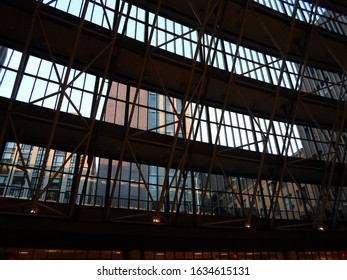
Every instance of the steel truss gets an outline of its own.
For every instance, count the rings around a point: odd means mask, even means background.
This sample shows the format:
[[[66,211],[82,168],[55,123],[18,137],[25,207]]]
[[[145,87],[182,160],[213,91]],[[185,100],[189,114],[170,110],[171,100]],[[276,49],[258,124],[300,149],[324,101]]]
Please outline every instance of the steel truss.
[[[3,21],[1,45],[21,51],[21,58],[10,98],[1,100],[1,123],[0,146],[3,153],[7,140],[16,143],[22,163],[26,162],[20,144],[26,142],[35,145],[46,145],[37,183],[33,184],[29,175],[29,167],[24,164],[19,167],[23,170],[30,192],[30,199],[24,201],[14,200],[2,207],[3,212],[13,210],[19,214],[47,215],[67,219],[87,219],[82,205],[87,193],[87,180],[92,177],[93,160],[97,157],[108,158],[107,186],[102,213],[96,208],[92,216],[98,221],[174,225],[187,223],[186,214],[181,214],[180,210],[189,179],[194,195],[201,191],[201,204],[197,205],[195,196],[189,226],[220,228],[301,229],[309,230],[327,227],[332,230],[341,230],[345,227],[338,220],[338,211],[342,206],[342,191],[347,182],[347,159],[338,155],[342,139],[346,132],[347,113],[345,94],[336,100],[304,92],[305,74],[310,66],[341,74],[341,81],[337,86],[343,93],[346,85],[345,37],[327,32],[318,26],[305,24],[295,19],[300,0],[296,0],[292,17],[288,18],[268,10],[253,1],[208,0],[204,1],[180,1],[180,5],[174,6],[177,1],[118,1],[113,20],[109,16],[105,1],[85,0],[78,18],[36,1],[28,1],[21,7],[9,1],[0,1]],[[59,83],[59,90],[27,103],[18,102],[17,95],[30,54],[51,61]],[[313,213],[312,217],[304,221],[276,219],[276,209],[284,182],[291,182],[300,192],[303,184],[317,184],[320,194],[316,205],[308,206]],[[146,190],[153,211],[115,211],[113,205],[117,187],[120,183],[123,163],[133,163]],[[253,48],[257,51],[268,50],[280,63],[278,83],[271,85],[247,78],[246,74],[259,69],[245,71],[244,76],[235,74],[241,46]],[[142,90],[155,91],[168,99],[173,110],[174,120],[145,130],[132,127]],[[257,147],[257,151],[246,151],[242,145],[230,148],[220,144],[221,131],[225,124],[225,113],[231,111],[248,115],[261,132],[263,139],[247,143]],[[329,144],[328,158],[324,161],[290,155],[289,149],[296,124],[318,129]],[[214,174],[224,177],[225,190],[233,196],[242,213],[239,218],[206,215],[207,198]],[[60,175],[74,154],[77,156],[68,206],[43,202],[39,199],[51,187],[53,180]],[[124,125],[108,124],[102,121],[105,116],[113,82],[121,82],[135,88],[135,93],[127,96]],[[90,117],[83,116],[82,110],[66,92],[83,73],[91,73],[100,78],[94,90]],[[167,17],[187,26],[189,31],[175,36],[154,47],[153,41],[160,17]],[[126,37],[133,6],[143,7],[146,15],[144,43]],[[230,72],[212,67],[217,59],[218,45],[229,39],[237,46]],[[195,32],[198,34],[193,56],[189,59],[164,50],[166,46]],[[164,167],[165,172],[158,201],[152,196],[148,175],[141,168],[142,163]],[[43,184],[49,156],[52,149],[61,149],[71,153],[51,177],[47,184]],[[216,124],[216,132],[207,126],[208,144],[197,140],[205,109],[208,121],[210,107],[219,109],[220,114]],[[275,184],[274,192],[270,195],[265,217],[254,217],[257,199],[267,200],[262,184],[267,179]],[[285,121],[285,132],[282,143],[275,142],[281,152],[277,155],[269,154],[268,147],[277,121]],[[292,90],[280,86],[289,60],[298,64],[297,80]],[[88,7],[95,4],[102,8],[107,28],[87,22]],[[249,207],[245,206],[243,198],[245,192],[235,187],[235,177],[253,179],[246,192],[251,196]],[[57,100],[54,110],[38,108],[33,104],[55,96]],[[22,27],[8,18],[10,10],[29,24],[23,32],[12,33]],[[330,217],[325,212],[332,189],[338,189]],[[199,188],[194,181],[195,172],[205,173],[206,179]],[[315,1],[310,14],[310,21],[315,22],[320,1]],[[153,131],[174,126],[173,136],[161,135]],[[61,109],[66,98],[76,114],[68,114]],[[321,1],[327,8],[347,10],[345,5],[334,5]],[[31,133],[27,127],[36,123],[41,133]],[[269,121],[267,128],[263,129],[258,120],[265,117]],[[233,7],[239,13],[238,17],[230,20]],[[183,105],[180,110],[175,103],[175,99],[180,99]],[[62,132],[73,136],[69,144]],[[57,64],[66,65],[62,76]],[[114,160],[118,163],[112,175],[111,171]],[[67,37],[65,42],[60,41],[64,31]],[[276,33],[282,28],[286,38]],[[82,177],[86,178],[79,194]],[[77,69],[78,74],[72,77],[71,72]],[[302,43],[301,49],[295,48],[298,42]],[[251,31],[254,26],[260,36]],[[279,28],[274,28],[273,22],[278,23]],[[269,67],[271,63],[267,62],[262,67]],[[123,23],[123,33],[118,32]],[[228,65],[226,55],[223,62]],[[149,12],[153,15],[150,23]],[[190,121],[187,128],[187,115]]]

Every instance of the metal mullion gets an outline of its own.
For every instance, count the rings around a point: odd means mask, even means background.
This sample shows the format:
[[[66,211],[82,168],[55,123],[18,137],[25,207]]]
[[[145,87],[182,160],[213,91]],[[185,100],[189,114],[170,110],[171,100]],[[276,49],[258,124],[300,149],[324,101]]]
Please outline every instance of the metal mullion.
[[[224,113],[226,114],[226,118],[228,118],[229,124],[225,121],[225,118],[224,121],[224,131],[226,139],[226,143],[227,147],[233,147],[232,142],[234,140],[233,138],[231,126],[231,118],[230,113],[231,112],[227,111]],[[228,131],[231,131],[232,141],[228,140],[230,138],[229,135]]]
[[[120,182],[125,181],[128,185],[128,187],[127,192],[128,190],[127,197],[127,209],[130,209],[131,205],[131,200],[132,182],[131,180],[132,176],[132,162],[129,162],[129,167],[128,171],[129,171],[128,177],[124,177],[123,174],[124,173],[121,173]],[[122,165],[124,162],[123,160]]]
[[[234,122],[235,122],[232,117],[232,113],[234,114],[238,114],[237,113],[231,112],[229,112],[230,122],[230,131],[232,136],[233,142],[233,148],[237,148],[236,143],[235,134],[235,130],[237,126],[235,126]],[[236,118],[236,123],[237,121],[237,116]]]
[[[81,97],[82,95],[80,102],[80,104],[78,112],[80,112],[82,108],[82,104],[84,99],[85,99],[84,94],[88,94],[88,91],[84,88],[86,88],[86,82],[87,76],[85,72],[82,86],[83,87],[78,90],[81,90]],[[87,116],[89,117],[92,115]],[[92,113],[92,110],[91,111]]]
[[[244,129],[244,127],[241,127],[241,121],[239,121],[239,117],[241,120],[243,116],[241,113],[238,113],[237,117],[238,119],[238,135],[239,133],[238,138],[239,140],[241,145],[237,148],[242,147],[248,146],[247,145],[247,138],[246,140],[246,144],[244,144],[244,140],[242,136],[242,133]]]
[[[231,147],[229,145],[228,137],[227,128],[228,126],[225,121],[225,117],[224,115],[223,124],[223,129],[225,138],[225,142],[227,147]],[[227,110],[226,113],[228,113]]]
[[[83,185],[82,191],[80,195],[79,205],[84,205],[85,201],[86,192],[87,186],[89,182],[90,172],[93,163],[93,159],[92,157],[88,157],[87,165],[88,163],[87,170],[85,175],[85,179]],[[82,161],[79,174],[76,181],[76,185],[79,186],[79,185],[81,178],[83,175],[84,164],[85,164],[83,157],[81,158],[83,159]],[[72,214],[71,212],[70,215]]]
[[[106,185],[104,197],[105,197],[104,206],[109,204],[110,197],[109,192],[110,194],[111,181],[112,163],[112,159],[104,159],[107,160],[107,168],[106,181]],[[98,179],[99,177],[101,181],[102,179],[103,178],[99,176],[101,168],[99,168],[98,173]]]
[[[103,0],[100,0],[101,6],[103,10],[104,15],[106,19],[109,30],[113,31],[112,30],[111,24],[108,18],[107,11],[105,7],[106,7]]]
[[[251,144],[248,134],[249,128],[247,126],[246,122],[245,115],[242,114],[241,116],[242,116],[244,124],[245,124],[244,131],[244,132],[246,136],[247,142],[246,140],[247,145],[245,146],[248,146],[250,151],[251,149],[252,142]]]
[[[298,142],[298,138],[295,131],[297,131],[297,130],[296,126],[294,131],[294,125],[293,127],[293,138],[294,144],[290,147],[292,147],[291,149],[293,150],[293,154],[295,154],[295,151],[298,151],[302,148],[299,148]]]
[[[287,65],[288,60],[285,64],[285,73],[287,77],[287,81],[288,85],[287,88],[294,89],[295,89],[295,88],[292,82],[290,75],[290,71]]]
[[[249,78],[253,79],[252,77],[252,73],[254,72],[253,65],[254,67],[253,63],[253,59],[248,57],[251,56],[252,54],[251,55],[251,50],[247,48],[244,48],[244,51],[245,57],[244,57],[246,65],[247,71],[249,74]],[[248,54],[246,53],[249,53],[249,55]],[[256,78],[255,80],[257,80]]]
[[[90,15],[90,22],[93,22],[94,11],[95,9],[95,4],[93,0],[87,0],[91,2],[92,6],[92,7]],[[83,11],[82,13],[82,17],[85,18],[86,14],[83,16]]]
[[[122,32],[120,33],[124,36],[125,36],[129,37],[126,34],[128,25],[128,21],[129,19],[132,6],[132,4],[131,3],[127,3],[127,11],[125,17],[125,19]],[[118,14],[120,15],[117,17],[119,20],[118,24],[119,22],[120,24],[120,20],[123,14],[124,9],[125,5],[125,0],[122,1],[121,11]],[[116,29],[115,29],[116,31],[118,30]],[[117,2],[118,4],[118,1]],[[119,27],[119,24],[118,25]]]
[[[229,43],[223,40],[221,40],[221,50],[222,48],[221,53],[223,58],[223,62],[225,70],[225,71],[229,71],[228,62],[227,56],[226,53],[225,44]],[[232,55],[230,50],[230,56],[232,59]],[[231,46],[230,49],[231,51]]]
[[[233,134],[235,142],[234,141],[235,147],[236,148],[242,147],[242,142],[240,134],[240,131],[239,116],[240,113],[235,113],[235,116],[234,123],[236,123],[234,127],[233,128]],[[239,143],[239,145],[237,145],[237,140]],[[238,134],[238,136],[236,135],[235,137],[235,134]]]
[[[263,209],[263,213],[264,211],[265,216],[264,218],[268,220],[269,218],[268,208],[265,200],[264,189],[262,184],[263,184],[261,179],[259,183],[260,191],[260,198],[262,203]],[[266,184],[268,183],[265,180]]]
[[[266,71],[267,69],[267,77],[269,78],[270,84],[274,84],[274,83],[271,73],[270,68],[271,66],[269,65],[273,63],[272,62],[270,63],[268,62],[267,57],[265,54],[262,54],[265,62],[265,66],[264,64]]]
[[[297,194],[295,188],[294,189],[295,185],[294,184],[290,182],[286,182],[288,188],[293,192],[292,199],[295,202],[292,202],[292,209],[293,219],[296,219],[296,212],[300,218],[300,211],[299,201],[298,203],[299,197],[298,199]],[[289,183],[289,187],[288,185]]]
[[[173,35],[174,39],[177,39],[182,37],[182,35],[178,35],[176,31],[176,22],[173,21]],[[178,43],[177,44],[177,40],[173,45],[174,45],[174,53],[177,54],[177,47],[176,47]],[[181,26],[181,30],[182,32],[180,33],[184,33],[183,32],[182,28]],[[180,27],[181,25],[177,23]],[[182,38],[181,40],[183,41]],[[183,48],[182,49],[183,51]],[[184,54],[183,55],[184,57]]]
[[[35,75],[31,74],[31,75],[27,73],[26,74],[25,70],[23,76],[31,77],[35,78],[34,79],[33,87],[32,87],[28,101],[30,101],[28,102],[29,104],[31,99],[34,91],[34,90],[36,83],[38,79],[42,79],[38,76],[38,74],[41,66],[42,60],[41,58]],[[30,56],[28,59],[29,62],[30,58]],[[52,72],[52,69],[51,70]]]
[[[177,23],[175,23],[175,27],[176,25],[177,24],[178,24],[180,28],[181,34],[180,36],[181,38],[182,39],[177,42],[181,42],[182,53],[183,57],[187,57],[186,54],[185,48],[184,45],[184,40],[185,42],[184,36],[185,36],[183,32],[184,30],[183,25]]]

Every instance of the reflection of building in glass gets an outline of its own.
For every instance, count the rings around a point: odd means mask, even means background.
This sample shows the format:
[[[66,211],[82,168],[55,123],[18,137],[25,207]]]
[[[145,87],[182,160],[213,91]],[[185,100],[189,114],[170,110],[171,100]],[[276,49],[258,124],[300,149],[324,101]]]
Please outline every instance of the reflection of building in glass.
[[[126,116],[133,114],[129,126],[162,134],[174,136],[176,130],[178,125],[178,117],[182,110],[182,100],[175,98],[170,98],[150,91],[140,90],[135,101],[135,108],[133,113],[131,113],[131,104],[134,100],[136,93],[136,88],[117,83],[112,83],[105,111],[104,121],[114,123],[120,125],[126,125],[127,120]],[[140,170],[135,163],[127,162],[123,162],[119,175],[119,180],[114,186],[114,192],[111,204],[115,207],[149,210],[156,208],[161,195],[165,176],[165,168],[151,165],[141,164]],[[114,179],[118,161],[112,161],[112,163],[102,157],[99,161],[99,168],[98,172],[99,176],[107,178],[107,175],[110,169]],[[113,181],[101,180],[97,186],[97,197],[105,198],[109,193],[113,185]],[[182,139],[183,133],[188,135],[189,125],[189,120],[185,118],[184,125],[179,129],[178,137]],[[169,205],[177,204],[177,198],[174,193],[175,184],[173,180],[173,185],[168,197]],[[174,169],[170,173],[169,181],[173,179],[173,175]],[[184,183],[190,186],[190,179]],[[188,204],[191,204],[191,198],[188,198]],[[189,115],[189,111],[186,111],[185,115]],[[187,201],[186,196],[183,201]],[[186,208],[185,203],[182,208]]]
[[[38,183],[41,176],[43,178],[40,190],[45,189],[40,196],[40,200],[44,201],[64,203],[69,203],[70,199],[73,180],[76,168],[76,155],[62,151],[56,150],[51,150],[49,154],[46,170],[42,173],[40,167],[41,167],[45,152],[44,148],[23,144],[17,147],[16,143],[11,142],[7,142],[1,160],[0,187],[0,194],[3,196],[24,199],[28,199],[32,198]],[[88,180],[86,187],[86,194],[83,203],[88,204],[94,199],[95,185],[92,180]],[[81,193],[85,182],[84,173],[79,183],[79,193]],[[92,177],[95,170],[95,166],[90,174]]]

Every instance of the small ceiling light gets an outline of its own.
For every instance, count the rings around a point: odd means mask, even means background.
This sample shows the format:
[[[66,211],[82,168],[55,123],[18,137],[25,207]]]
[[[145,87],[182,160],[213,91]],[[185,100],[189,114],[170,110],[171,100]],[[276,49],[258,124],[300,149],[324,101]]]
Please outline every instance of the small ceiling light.
[[[152,223],[160,223],[161,221],[159,216],[154,216],[152,221],[154,222]]]
[[[38,212],[38,208],[36,207],[32,207],[30,211],[30,214],[37,214]]]
[[[318,228],[319,231],[324,231],[324,227],[321,225],[319,225]]]
[[[245,228],[251,228],[251,224],[249,222],[245,222],[245,226],[244,224]]]
[[[27,255],[30,253],[27,251],[20,251],[19,254],[23,255]]]

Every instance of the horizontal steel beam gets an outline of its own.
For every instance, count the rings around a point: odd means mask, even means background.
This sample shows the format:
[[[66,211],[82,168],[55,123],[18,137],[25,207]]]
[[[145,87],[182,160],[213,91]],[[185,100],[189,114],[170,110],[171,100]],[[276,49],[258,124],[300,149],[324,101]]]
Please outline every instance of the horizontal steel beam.
[[[34,145],[43,146],[47,143],[54,116],[54,110],[15,101],[11,116],[19,141]],[[151,132],[146,132],[136,129],[131,129],[129,143],[139,163],[165,167],[172,150],[173,137]],[[255,178],[259,171],[260,153],[236,148],[232,149],[222,146],[217,146],[217,161],[212,164],[212,173],[223,174],[220,165],[228,176],[238,176]],[[86,145],[82,141],[88,132],[88,128],[79,116],[61,112],[52,148],[72,152],[75,147],[81,147],[77,150],[83,154]],[[97,121],[92,134],[95,156],[118,160],[120,155],[126,128],[123,126]],[[288,157],[283,176],[284,181],[295,181],[301,183],[313,183],[320,184],[324,178],[325,162],[316,160],[302,159],[295,157]],[[189,170],[208,173],[212,152],[212,144],[194,141],[189,155],[190,161]],[[284,157],[270,154],[266,156],[261,173],[261,179],[277,180],[280,168],[284,166]],[[179,139],[174,157],[172,168],[178,167],[185,150],[185,143],[183,139]],[[334,185],[347,185],[347,177],[345,182],[340,182],[344,169],[344,165],[336,163]],[[4,121],[6,109],[8,105],[8,99],[0,98],[0,124]],[[131,151],[127,149],[124,157],[124,161],[134,161]],[[9,127],[6,133],[6,140],[14,140],[13,130]]]

